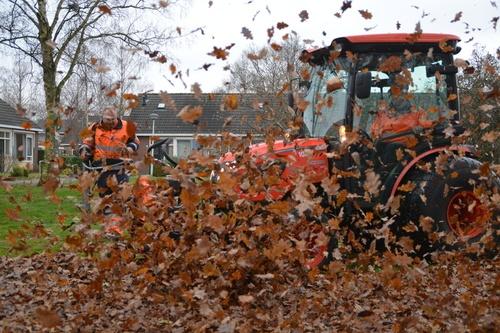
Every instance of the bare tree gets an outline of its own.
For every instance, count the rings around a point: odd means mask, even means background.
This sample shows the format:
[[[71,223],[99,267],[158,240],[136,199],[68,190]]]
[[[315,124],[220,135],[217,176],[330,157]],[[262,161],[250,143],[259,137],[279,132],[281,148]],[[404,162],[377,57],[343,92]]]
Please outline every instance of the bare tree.
[[[93,0],[3,0],[0,5],[0,44],[23,53],[42,69],[43,87],[45,98],[45,105],[47,112],[47,141],[53,145],[47,148],[47,159],[53,159],[54,153],[56,125],[60,123],[57,109],[60,103],[62,90],[74,73],[84,46],[97,40],[109,39],[116,40],[132,47],[149,50],[152,45],[160,41],[166,41],[173,37],[174,32],[161,31],[139,18],[153,12],[159,12],[161,6],[149,5],[151,1],[137,0],[111,0],[107,1]],[[159,5],[167,3],[160,0]]]
[[[499,78],[500,68],[500,60],[493,55],[487,52],[484,47],[476,47],[471,56],[470,63],[475,69],[474,73],[461,75],[457,78],[460,91],[462,117],[466,124],[466,128],[470,129],[470,143],[480,145],[480,151],[483,159],[498,164],[500,157],[499,133],[500,115],[499,104],[500,106],[500,82]]]
[[[40,82],[37,78],[38,71],[32,66],[31,62],[26,59],[25,56],[19,53],[15,53],[13,57],[11,66],[7,67],[0,67],[0,95],[3,100],[12,106],[26,111],[25,112],[24,116],[34,119],[41,116],[42,109],[38,100],[40,96],[39,92]]]
[[[249,93],[253,93],[259,96],[264,96],[272,103],[263,103],[267,105],[265,115],[269,123],[279,127],[284,130],[288,128],[293,115],[289,112],[287,96],[294,91],[297,85],[295,79],[299,77],[299,73],[303,65],[299,60],[300,52],[305,48],[298,36],[293,34],[280,45],[274,43],[261,48],[252,47],[244,52],[242,56],[238,61],[231,65],[230,77],[227,84],[223,89],[227,92]]]
[[[300,52],[304,49],[304,45],[297,36],[291,35],[283,44],[278,46],[275,44],[261,48],[253,47],[245,51],[241,58],[235,63],[231,65],[231,73],[227,89],[231,91],[236,91],[242,93],[255,93],[276,94],[282,91],[285,85],[290,85],[291,80],[297,77],[301,66],[299,59]]]

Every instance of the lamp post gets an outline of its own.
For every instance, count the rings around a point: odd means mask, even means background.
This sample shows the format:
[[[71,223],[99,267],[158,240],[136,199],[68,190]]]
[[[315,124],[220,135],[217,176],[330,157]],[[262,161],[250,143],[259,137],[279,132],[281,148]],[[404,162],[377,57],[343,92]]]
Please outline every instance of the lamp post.
[[[155,135],[155,122],[159,117],[159,115],[158,114],[153,112],[153,113],[150,114],[149,117],[152,121],[152,134],[149,141],[151,146],[154,142],[153,139]],[[153,176],[154,163],[151,163],[150,168],[150,175]],[[154,157],[154,149],[152,152]]]

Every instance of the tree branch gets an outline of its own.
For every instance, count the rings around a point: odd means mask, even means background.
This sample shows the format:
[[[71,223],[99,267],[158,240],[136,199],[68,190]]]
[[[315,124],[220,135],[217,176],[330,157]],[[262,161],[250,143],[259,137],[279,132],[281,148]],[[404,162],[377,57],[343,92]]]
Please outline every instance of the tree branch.
[[[53,31],[54,31],[55,25],[57,24],[59,17],[59,15],[61,11],[63,3],[64,0],[59,0],[59,3],[58,3],[52,24],[50,26],[50,30]],[[70,12],[68,11],[65,16],[65,18],[68,13]],[[55,37],[54,38],[55,40]]]
[[[75,37],[78,33],[86,31],[84,30],[90,25],[89,21],[90,17],[94,14],[94,11],[99,3],[99,1],[95,1],[93,5],[90,7],[88,12],[84,19],[76,29],[68,35],[64,41],[58,49],[58,53],[54,61],[55,65],[57,66],[60,60],[69,44]],[[95,22],[102,14],[95,19],[91,22]],[[78,54],[75,54],[75,57],[78,57]]]

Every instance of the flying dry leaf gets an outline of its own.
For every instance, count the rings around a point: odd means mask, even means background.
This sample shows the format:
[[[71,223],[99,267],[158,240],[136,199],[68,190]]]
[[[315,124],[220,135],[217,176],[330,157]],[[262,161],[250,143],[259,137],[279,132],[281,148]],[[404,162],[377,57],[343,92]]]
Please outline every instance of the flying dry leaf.
[[[382,62],[379,66],[379,71],[384,72],[396,72],[401,70],[402,59],[398,56],[390,56]]]
[[[480,105],[479,108],[481,110],[484,112],[488,112],[494,109],[495,107],[492,105],[486,104],[482,104],[484,105]]]
[[[95,71],[98,73],[106,73],[110,71],[111,69],[110,67],[103,65],[99,65],[95,67]]]
[[[491,20],[491,21],[493,24],[493,28],[496,32],[498,22],[500,18],[500,16],[496,16],[498,17],[493,17]]]
[[[270,45],[272,49],[278,52],[282,50],[283,47],[280,45],[276,43],[273,43]]]
[[[184,121],[189,123],[193,123],[201,116],[203,112],[203,108],[200,106],[191,107],[190,105],[186,105],[186,106],[182,108],[180,112],[176,115]]]
[[[419,220],[419,224],[421,228],[424,232],[428,233],[432,232],[434,223],[434,221],[431,217],[425,216],[421,216]]]
[[[202,96],[202,91],[199,83],[194,83],[191,87],[191,91],[193,92],[196,99],[200,100]]]
[[[276,26],[277,28],[277,29],[281,30],[287,28],[288,26],[289,25],[284,22],[278,22]]]
[[[172,98],[168,93],[164,91],[160,91],[160,98],[164,104],[174,111],[177,111],[177,107],[174,100]]]
[[[170,64],[169,68],[171,72],[172,75],[176,73],[177,71],[177,69],[175,65],[174,64]]]
[[[359,12],[363,18],[369,20],[367,19],[372,19],[373,15],[367,10],[359,10]]]
[[[111,8],[104,4],[98,6],[99,11],[105,14],[111,15],[112,14],[111,9]]]
[[[234,94],[229,94],[231,95],[226,95],[224,98],[224,104],[225,108],[231,111],[235,110],[238,108],[239,104],[238,95]]]
[[[26,130],[31,130],[33,126],[31,122],[27,121],[26,121],[22,123],[21,126],[23,128]]]
[[[253,39],[252,33],[251,32],[248,28],[244,27],[243,27],[241,32],[246,39]]]
[[[301,22],[303,22],[308,19],[309,19],[309,15],[307,11],[306,10],[302,10],[299,14],[299,16],[301,20]]]
[[[45,42],[45,44],[52,48],[53,49],[59,48],[58,47],[57,42],[56,44],[53,40],[49,40]]]
[[[348,9],[351,8],[352,2],[353,1],[343,1],[343,3],[341,7],[342,14],[343,13]]]
[[[337,77],[335,77],[327,81],[327,92],[330,93],[339,89],[343,88],[343,84],[341,80]]]
[[[83,139],[92,137],[94,134],[94,132],[89,128],[85,128],[81,130],[79,136],[80,134],[80,138]]]
[[[226,59],[229,54],[225,49],[222,49],[214,46],[213,49],[213,51],[207,54],[216,57],[216,59],[226,60]]]
[[[462,11],[461,11],[457,13],[456,13],[453,20],[450,21],[450,23],[458,22],[461,19],[462,15]]]
[[[448,44],[448,40],[445,38],[446,39],[441,39],[439,42],[439,47],[442,51],[447,53],[450,52],[454,51],[454,47]]]
[[[496,142],[497,140],[500,136],[500,132],[496,131],[490,131],[486,133],[481,137],[482,142],[483,141],[484,141],[492,143]]]

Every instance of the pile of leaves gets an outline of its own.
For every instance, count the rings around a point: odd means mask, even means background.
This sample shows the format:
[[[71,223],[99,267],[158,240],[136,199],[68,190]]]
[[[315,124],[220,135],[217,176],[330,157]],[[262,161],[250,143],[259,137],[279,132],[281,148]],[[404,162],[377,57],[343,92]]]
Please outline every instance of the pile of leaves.
[[[395,332],[450,331],[465,332],[494,331],[498,324],[498,260],[473,261],[462,256],[443,257],[438,264],[429,266],[426,262],[399,256],[387,256],[376,259],[362,256],[354,260],[335,261],[325,273],[308,272],[283,260],[276,262],[273,270],[262,268],[245,256],[233,253],[224,258],[203,257],[196,260],[179,257],[175,261],[164,251],[157,265],[151,265],[151,261],[131,260],[132,252],[117,246],[101,259],[92,260],[73,254],[42,255],[21,259],[1,258],[1,327],[4,332],[61,330],[86,332],[101,331],[233,332],[274,331],[294,332],[299,331],[391,331]]]
[[[177,168],[168,170],[169,174],[181,184],[180,195],[167,179],[158,179],[145,186],[139,183],[116,186],[116,195],[93,199],[91,212],[82,214],[81,221],[73,226],[73,233],[65,239],[64,250],[56,254],[47,253],[28,258],[0,258],[0,325],[4,331],[40,330],[89,331],[166,331],[170,332],[337,331],[492,331],[498,324],[498,261],[497,257],[474,260],[464,253],[435,253],[432,261],[426,261],[398,249],[381,252],[359,248],[360,239],[341,224],[338,216],[329,214],[313,195],[313,185],[304,181],[291,195],[270,204],[241,199],[234,184],[244,182],[244,177],[251,177],[252,185],[273,181],[272,168],[260,175],[249,172],[239,178],[229,173],[221,173],[218,183],[206,179],[214,167],[210,159],[194,154],[190,160],[183,160]],[[317,254],[318,246],[326,243],[333,232],[342,240],[332,262],[321,269],[306,267],[309,260]],[[126,232],[116,240],[105,239],[105,229],[98,227],[114,221]],[[79,183],[82,190],[93,184],[95,175],[83,174]],[[365,216],[364,223],[377,223],[377,218]],[[102,214],[103,207],[110,207],[111,215]],[[312,216],[327,216],[327,220],[316,219]]]

